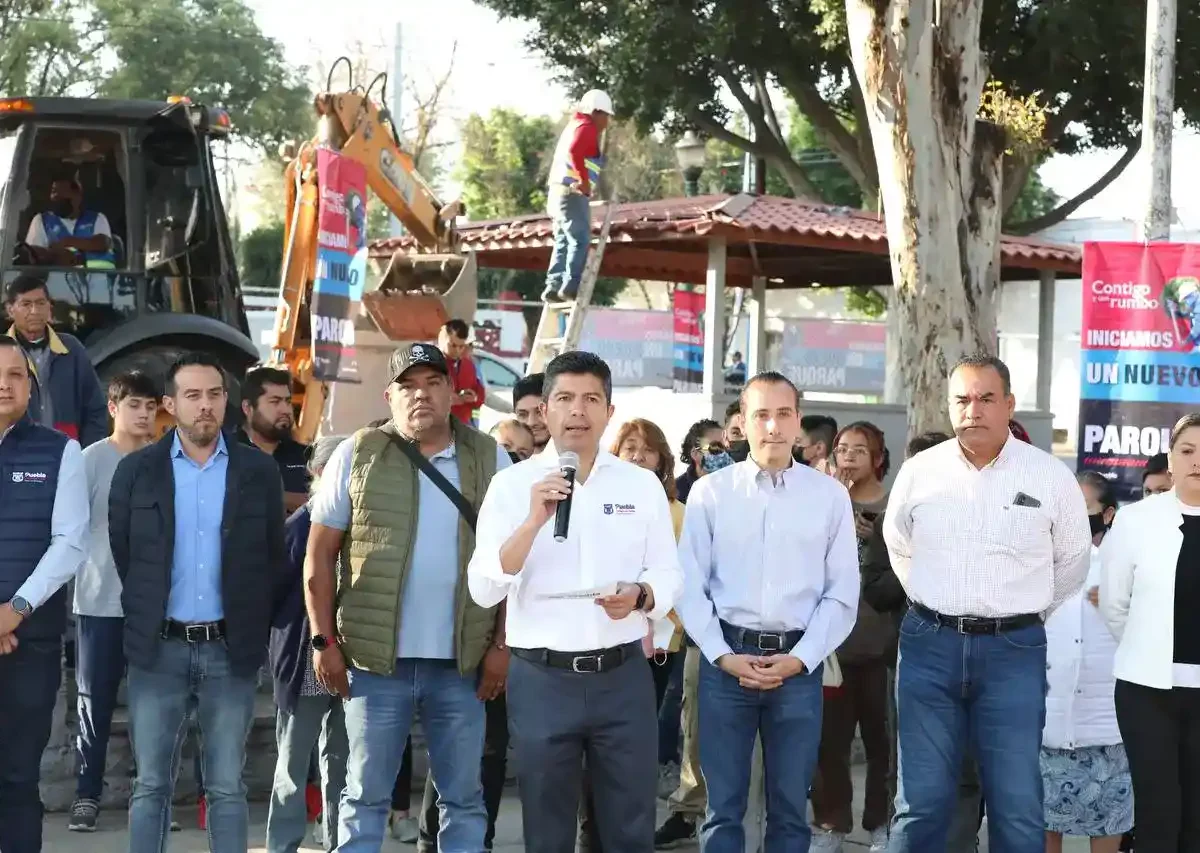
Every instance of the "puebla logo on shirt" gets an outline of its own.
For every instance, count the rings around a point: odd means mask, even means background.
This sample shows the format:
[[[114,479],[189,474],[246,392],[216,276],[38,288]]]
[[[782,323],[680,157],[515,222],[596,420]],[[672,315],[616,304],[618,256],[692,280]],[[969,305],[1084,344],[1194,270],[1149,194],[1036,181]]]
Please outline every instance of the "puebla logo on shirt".
[[[48,480],[48,475],[44,472],[30,472],[14,471],[11,478],[13,483],[28,483],[43,484]]]
[[[635,513],[635,506],[632,504],[624,504],[620,503],[614,504],[606,504],[603,505],[603,510],[605,515],[626,515]]]

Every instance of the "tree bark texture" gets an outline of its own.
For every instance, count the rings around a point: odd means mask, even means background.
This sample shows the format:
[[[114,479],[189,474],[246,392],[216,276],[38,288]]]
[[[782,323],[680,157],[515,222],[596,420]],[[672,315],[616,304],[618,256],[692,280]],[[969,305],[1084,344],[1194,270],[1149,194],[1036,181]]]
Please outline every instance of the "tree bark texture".
[[[1177,14],[1176,0],[1150,0],[1147,4],[1147,21],[1144,100],[1143,105],[1143,141],[1148,171],[1146,183],[1147,199],[1141,229],[1142,239],[1148,242],[1169,239],[1172,215],[1171,192],[1171,159],[1173,127]]]
[[[898,312],[900,378],[910,434],[947,427],[947,371],[960,356],[980,352],[998,352],[995,300],[999,280],[1003,153],[1006,141],[1002,129],[976,117],[988,70],[978,42],[983,0],[845,0],[854,69],[864,96],[877,165],[896,294],[891,306]]]

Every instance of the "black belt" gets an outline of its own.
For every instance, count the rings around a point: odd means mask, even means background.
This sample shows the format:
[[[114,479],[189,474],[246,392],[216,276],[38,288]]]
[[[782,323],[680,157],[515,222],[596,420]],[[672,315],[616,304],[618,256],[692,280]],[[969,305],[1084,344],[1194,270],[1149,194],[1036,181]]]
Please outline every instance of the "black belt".
[[[529,649],[510,647],[511,654],[522,659],[555,668],[570,670],[576,673],[600,673],[613,670],[630,658],[636,655],[644,656],[640,640],[615,647],[596,650],[573,652],[564,652],[541,648]]]
[[[990,617],[958,616],[942,614],[916,602],[911,602],[912,609],[924,619],[967,635],[992,635],[1042,624],[1042,620],[1039,614],[1034,613],[994,618]]]
[[[804,634],[804,630],[796,630],[777,632],[766,632],[747,629],[719,620],[725,639],[732,645],[736,645],[742,648],[749,647],[766,652],[787,653],[797,644]]]
[[[161,637],[165,638],[182,640],[189,643],[211,642],[223,639],[226,633],[226,624],[224,620],[215,622],[188,624],[169,619],[162,623]]]

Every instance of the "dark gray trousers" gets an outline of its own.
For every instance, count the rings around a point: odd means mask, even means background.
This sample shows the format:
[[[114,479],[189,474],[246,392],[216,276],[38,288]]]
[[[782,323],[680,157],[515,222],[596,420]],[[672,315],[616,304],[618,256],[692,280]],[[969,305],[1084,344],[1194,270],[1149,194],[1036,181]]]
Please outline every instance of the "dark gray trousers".
[[[645,659],[636,654],[610,673],[575,673],[512,656],[507,683],[509,726],[522,805],[524,841],[526,853],[570,853],[574,852],[585,755],[595,804],[595,822],[604,850],[626,853],[652,853],[657,787],[657,719],[652,674]]]

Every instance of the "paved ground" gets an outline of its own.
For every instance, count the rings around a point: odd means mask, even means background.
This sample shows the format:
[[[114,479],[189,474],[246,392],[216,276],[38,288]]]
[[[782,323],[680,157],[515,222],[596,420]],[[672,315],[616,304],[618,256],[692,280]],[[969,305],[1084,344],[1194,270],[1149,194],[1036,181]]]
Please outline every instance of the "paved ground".
[[[106,812],[101,815],[100,830],[90,835],[66,832],[66,815],[53,813],[47,817],[44,849],[49,853],[123,853],[127,850],[128,838],[124,813]],[[524,847],[521,838],[521,812],[515,788],[509,790],[502,806],[497,828],[495,853],[523,853]],[[195,808],[180,808],[177,817],[186,830],[172,835],[169,848],[172,853],[206,853],[208,847],[205,834],[196,829]],[[251,847],[249,853],[265,853],[264,845],[266,804],[254,803],[251,810]],[[863,853],[867,850],[865,834],[859,829],[845,846],[845,853]],[[856,799],[855,814],[861,814],[861,796],[866,768],[860,765],[854,768]],[[1069,839],[1063,849],[1069,853],[1082,853],[1089,849],[1086,839]],[[388,840],[384,846],[385,853],[408,853],[416,848]],[[659,801],[660,819],[666,817],[664,803]],[[698,850],[697,845],[688,845],[676,849],[691,851]],[[980,846],[981,853],[988,853],[985,837]],[[301,850],[319,853],[319,848],[307,846]]]

